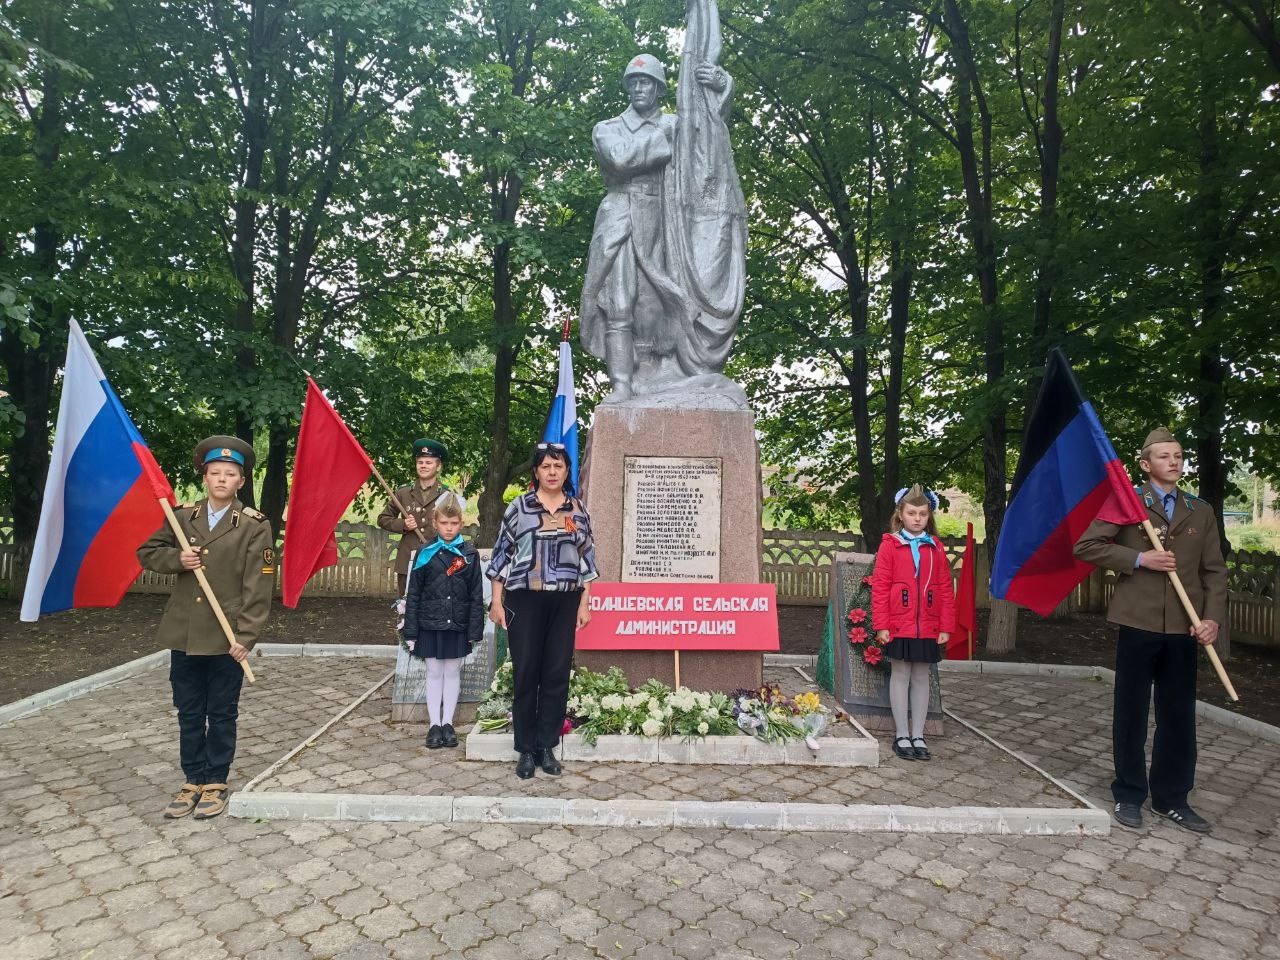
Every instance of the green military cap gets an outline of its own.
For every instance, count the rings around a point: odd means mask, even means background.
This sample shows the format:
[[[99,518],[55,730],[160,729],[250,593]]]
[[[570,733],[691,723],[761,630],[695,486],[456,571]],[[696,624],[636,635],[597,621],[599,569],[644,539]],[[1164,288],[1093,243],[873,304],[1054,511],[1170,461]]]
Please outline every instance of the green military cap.
[[[429,438],[422,438],[414,441],[414,457],[430,456],[438,458],[443,462],[448,460],[448,452],[446,446],[440,441]]]
[[[203,473],[208,464],[216,462],[226,462],[238,464],[246,476],[251,475],[254,467],[255,457],[252,447],[237,437],[217,435],[203,439],[194,449],[193,461],[197,472]]]
[[[1168,428],[1164,426],[1159,426],[1150,432],[1142,445],[1142,449],[1144,450],[1156,443],[1174,443],[1178,442],[1176,438]]]

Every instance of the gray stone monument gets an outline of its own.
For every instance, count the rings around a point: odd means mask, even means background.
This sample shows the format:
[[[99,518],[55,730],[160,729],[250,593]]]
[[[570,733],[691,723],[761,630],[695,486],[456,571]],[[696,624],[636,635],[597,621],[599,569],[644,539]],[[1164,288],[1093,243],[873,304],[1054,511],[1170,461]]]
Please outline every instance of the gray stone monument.
[[[746,209],[731,150],[727,124],[733,92],[733,80],[719,65],[721,34],[716,0],[688,0],[686,33],[674,115],[662,111],[661,100],[667,89],[666,67],[649,53],[637,54],[625,67],[622,80],[631,104],[620,116],[598,124],[592,133],[595,152],[607,192],[598,209],[581,299],[580,328],[585,349],[606,362],[613,391],[604,403],[621,403],[637,398],[675,397],[678,406],[691,406],[694,395],[709,394],[737,409],[747,408],[745,394],[723,372],[740,316],[745,286]]]
[[[835,554],[831,577],[831,597],[833,616],[833,660],[835,695],[842,708],[870,731],[894,733],[894,725],[889,703],[889,668],[887,664],[869,666],[848,640],[849,623],[848,616],[862,580],[869,572],[875,559],[873,554],[839,553]],[[930,698],[925,730],[926,736],[941,736],[944,732],[939,673],[935,665],[930,672]]]

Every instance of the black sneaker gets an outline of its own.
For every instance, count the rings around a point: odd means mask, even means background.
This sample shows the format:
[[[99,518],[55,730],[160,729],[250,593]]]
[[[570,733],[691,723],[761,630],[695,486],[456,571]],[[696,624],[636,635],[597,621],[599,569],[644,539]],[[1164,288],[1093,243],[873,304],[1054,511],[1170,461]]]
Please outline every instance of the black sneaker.
[[[1152,812],[1171,821],[1184,828],[1197,833],[1205,834],[1210,832],[1211,824],[1188,806],[1184,806],[1164,809],[1152,805]]]
[[[441,727],[437,725],[431,725],[426,738],[426,747],[429,749],[438,749],[444,745],[443,733]]]
[[[459,742],[455,731],[452,724],[444,724],[441,728],[442,746],[446,748],[453,748],[457,747]]]
[[[1114,807],[1113,815],[1116,821],[1123,826],[1135,829],[1142,827],[1143,823],[1141,804],[1117,802]]]

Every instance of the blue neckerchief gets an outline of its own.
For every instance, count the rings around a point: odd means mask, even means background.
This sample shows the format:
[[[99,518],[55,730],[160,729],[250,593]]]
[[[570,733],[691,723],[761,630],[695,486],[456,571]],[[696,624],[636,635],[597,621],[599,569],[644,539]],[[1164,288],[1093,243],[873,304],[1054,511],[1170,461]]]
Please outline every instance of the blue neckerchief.
[[[461,547],[465,542],[463,537],[460,533],[451,541],[446,542],[438,535],[435,541],[421,548],[418,553],[413,566],[415,570],[425,565],[442,549],[455,554],[465,560]]]
[[[920,535],[913,537],[904,530],[899,530],[899,536],[902,541],[911,547],[914,566],[916,575],[918,576],[920,565],[920,544],[925,543],[933,545],[935,542],[927,532],[922,531]]]

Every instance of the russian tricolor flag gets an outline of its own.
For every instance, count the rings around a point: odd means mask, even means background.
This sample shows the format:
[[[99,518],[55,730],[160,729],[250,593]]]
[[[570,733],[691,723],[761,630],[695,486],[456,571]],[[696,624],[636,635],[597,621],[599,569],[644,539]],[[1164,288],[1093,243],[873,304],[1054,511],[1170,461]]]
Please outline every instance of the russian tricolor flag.
[[[543,442],[563,444],[569,457],[570,469],[565,487],[567,493],[576,494],[578,487],[578,445],[576,403],[571,348],[568,339],[568,321],[566,321],[563,338],[559,348],[559,373],[556,393],[554,397],[543,437]]]
[[[173,492],[146,444],[107,381],[78,324],[71,321],[62,392],[50,467],[20,615],[23,621],[36,621],[40,615],[72,608],[116,606],[141,571],[135,551],[165,521],[159,499],[174,501]]]
[[[1130,479],[1061,350],[1055,348],[1049,356],[1044,380],[1028,421],[1023,447],[995,556],[991,578],[991,594],[1047,616],[1094,568],[1075,558],[1072,550],[1077,539],[1096,518],[1122,525],[1141,523],[1146,515]]]

